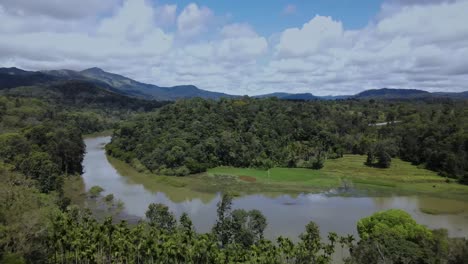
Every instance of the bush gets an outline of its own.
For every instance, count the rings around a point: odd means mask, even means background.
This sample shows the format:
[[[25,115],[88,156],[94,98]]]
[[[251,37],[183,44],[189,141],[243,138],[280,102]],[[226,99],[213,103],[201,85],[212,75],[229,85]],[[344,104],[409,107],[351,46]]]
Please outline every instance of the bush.
[[[109,203],[113,201],[114,200],[114,196],[113,194],[109,194],[104,197],[105,202]]]
[[[91,198],[95,198],[99,196],[104,190],[102,187],[98,186],[93,186],[93,188],[92,186],[88,192]]]

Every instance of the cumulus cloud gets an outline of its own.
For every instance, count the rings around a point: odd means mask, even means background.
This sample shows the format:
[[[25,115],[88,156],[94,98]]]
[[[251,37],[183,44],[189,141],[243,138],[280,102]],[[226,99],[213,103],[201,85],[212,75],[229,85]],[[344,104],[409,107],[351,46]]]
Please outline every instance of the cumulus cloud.
[[[96,29],[68,31],[55,30],[56,26],[35,31],[19,31],[15,32],[9,31],[8,36],[0,39],[0,62],[7,61],[11,64],[12,60],[20,66],[36,69],[60,67],[64,65],[73,67],[109,64],[110,61],[120,59],[124,65],[128,60],[143,59],[149,56],[158,56],[169,50],[172,45],[172,36],[154,25],[154,12],[150,5],[143,0],[127,0],[113,15],[100,21]],[[0,12],[0,18],[5,24],[18,23],[17,17]],[[23,19],[21,27],[35,27],[35,17],[28,20]],[[61,21],[49,20],[50,25],[61,24]]]
[[[232,29],[238,27],[238,25],[227,25],[220,33],[221,38],[211,41],[195,44],[189,44],[170,53],[165,57],[165,62],[153,67],[151,72],[156,76],[164,76],[164,80],[161,80],[160,84],[169,86],[184,83],[191,83],[203,88],[218,91],[235,94],[246,94],[246,88],[255,77],[259,65],[257,60],[263,56],[268,50],[268,43],[266,39],[260,36],[254,31],[242,34],[233,34],[227,33]]]
[[[337,94],[352,94],[365,89],[385,87],[418,88],[433,91],[457,91],[468,90],[468,65],[465,59],[468,55],[468,29],[466,21],[467,0],[451,1],[408,1],[388,0],[382,7],[381,13],[364,28],[347,31],[342,22],[335,18],[317,15],[302,25],[283,29],[271,36],[261,35],[248,23],[225,23],[216,19],[218,15],[208,8],[192,4],[180,8],[179,14],[177,5],[158,5],[148,0],[104,0],[103,4],[113,2],[112,6],[104,5],[95,12],[107,14],[92,17],[78,10],[67,11],[76,13],[63,19],[64,11],[59,16],[60,4],[51,10],[44,11],[25,1],[0,0],[0,66],[14,66],[32,70],[65,68],[78,69],[96,66],[142,81],[162,85],[194,84],[204,89],[239,94],[259,94],[277,91],[300,92],[311,92],[318,95]],[[390,12],[383,12],[388,5],[399,6]],[[40,0],[45,3],[54,1]]]
[[[468,10],[468,1],[458,1],[453,3],[432,1],[423,5],[413,1],[414,5],[409,5],[395,13],[390,14],[360,30],[349,31],[343,30],[341,23],[330,18],[317,16],[300,28],[293,28],[284,30],[276,47],[276,56],[268,63],[268,72],[264,71],[263,79],[271,79],[274,75],[276,79],[287,78],[296,81],[296,91],[310,91],[318,94],[329,91],[335,95],[347,90],[356,91],[372,88],[387,87],[416,88],[431,90],[467,90],[466,82],[468,78],[466,73],[467,65],[463,58],[468,57],[468,29],[464,22],[466,14],[463,10]]]
[[[339,43],[343,35],[343,28],[341,22],[335,21],[330,17],[316,16],[301,28],[291,28],[286,30],[281,34],[280,41],[277,47],[280,56],[306,56],[314,53],[324,47],[329,47],[329,45]]]
[[[185,37],[191,37],[201,33],[206,29],[207,24],[213,15],[212,11],[206,7],[198,7],[198,5],[194,3],[191,3],[183,9],[182,13],[178,16],[177,21],[177,26],[179,34]]]
[[[234,23],[236,24],[231,24],[227,25],[222,28],[221,33],[224,37],[228,38],[239,37],[256,37],[258,36],[254,29],[249,25],[245,23]]]
[[[168,26],[174,24],[176,20],[177,15],[176,14],[177,9],[177,5],[167,5],[167,4],[160,7],[157,7],[155,11],[156,18],[157,24],[164,26]]]

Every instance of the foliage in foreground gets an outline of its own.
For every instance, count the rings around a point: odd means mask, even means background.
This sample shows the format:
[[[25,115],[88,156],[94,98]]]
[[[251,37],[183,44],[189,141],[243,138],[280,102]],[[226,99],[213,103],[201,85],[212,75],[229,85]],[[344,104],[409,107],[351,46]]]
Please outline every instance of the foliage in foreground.
[[[468,242],[464,239],[449,239],[446,230],[430,230],[424,226],[419,224],[407,213],[401,210],[387,210],[389,211],[379,212],[371,216],[361,219],[357,225],[360,241],[350,249],[352,257],[348,261],[348,263],[467,263],[468,259]]]
[[[60,213],[54,219],[49,240],[49,261],[61,263],[214,263],[330,263],[338,237],[333,233],[328,236],[329,243],[322,243],[317,225],[313,223],[308,224],[298,243],[294,243],[290,240],[282,237],[278,238],[277,243],[264,239],[263,232],[266,226],[266,220],[260,212],[256,210],[248,212],[240,209],[232,210],[232,199],[225,195],[218,205],[218,220],[211,233],[201,234],[196,233],[188,216],[184,213],[178,222],[165,205],[159,204],[151,204],[146,214],[148,222],[141,222],[134,226],[128,226],[125,221],[114,225],[109,217],[101,223],[97,221],[86,211],[81,211],[77,208],[71,208],[64,213]]]
[[[196,232],[190,219],[187,214],[182,214],[178,221],[166,205],[158,204],[150,205],[146,214],[146,221],[131,226],[124,221],[117,223],[109,217],[102,221],[96,220],[89,211],[72,206],[62,212],[58,206],[59,201],[54,193],[44,194],[39,192],[31,181],[20,175],[2,174],[0,188],[0,263],[7,263],[324,263],[331,263],[334,250],[338,247],[350,248],[351,257],[345,261],[349,263],[437,263],[459,264],[465,263],[468,255],[468,241],[463,239],[448,239],[446,232],[440,230],[432,231],[418,224],[407,214],[398,210],[393,210],[376,214],[360,221],[358,225],[360,240],[356,245],[352,236],[340,237],[331,232],[326,239],[321,238],[317,225],[312,222],[308,224],[296,243],[287,238],[280,237],[275,241],[266,240],[263,235],[268,220],[257,210],[248,211],[232,208],[232,197],[225,195],[218,204],[217,221],[210,233],[202,234]]]

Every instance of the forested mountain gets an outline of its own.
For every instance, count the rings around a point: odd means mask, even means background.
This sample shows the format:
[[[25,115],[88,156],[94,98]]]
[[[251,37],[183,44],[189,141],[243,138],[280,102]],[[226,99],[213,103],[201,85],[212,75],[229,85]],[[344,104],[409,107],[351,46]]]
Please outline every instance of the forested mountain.
[[[464,91],[466,92],[455,93],[451,92],[437,92],[433,93],[433,95],[441,97],[445,97],[457,99],[468,99],[468,91]]]
[[[360,93],[354,96],[355,98],[366,99],[404,99],[419,98],[431,96],[431,93],[422,90],[410,89],[394,89],[385,88],[381,89],[377,89],[367,90]]]
[[[86,79],[101,83],[113,88],[126,94],[138,97],[155,99],[156,100],[174,100],[182,98],[187,98],[198,97],[216,99],[223,97],[233,97],[230,95],[202,90],[192,85],[183,85],[171,87],[162,87],[150,84],[142,83],[117,74],[107,72],[99,68],[92,68],[77,72],[77,71],[66,70],[48,71],[44,73],[53,75],[57,77],[72,79]]]
[[[146,96],[151,96],[151,98],[158,100],[174,100],[184,98],[200,97],[204,98],[217,99],[223,97],[233,97],[230,95],[202,90],[192,85],[183,85],[171,87],[162,87],[150,84],[141,83],[126,77],[119,75],[103,71],[102,69],[96,68],[91,68],[80,72],[83,75],[89,78],[104,82],[115,88],[137,96],[139,95]]]
[[[65,70],[51,70],[38,72],[26,71],[15,68],[0,68],[0,89],[10,88],[22,86],[37,86],[47,84],[58,81],[73,80],[78,80],[90,82],[102,88],[106,89],[126,95],[148,99],[161,100],[175,100],[183,98],[189,98],[198,97],[214,99],[218,99],[224,97],[232,97],[234,96],[222,93],[206,91],[198,88],[192,85],[180,85],[172,87],[162,87],[150,84],[141,83],[126,77],[104,71],[98,68],[92,68],[81,71]]]
[[[64,69],[60,70],[52,70],[37,72],[26,71],[15,68],[0,68],[0,89],[11,88],[21,86],[37,86],[52,83],[50,82],[69,80],[78,80],[90,82],[102,88],[125,95],[156,100],[171,101],[198,97],[208,99],[235,98],[240,96],[203,90],[193,85],[181,85],[170,87],[161,87],[156,85],[139,82],[118,74],[107,72],[99,68],[94,67],[81,71],[76,71]],[[463,99],[468,98],[468,92],[455,93],[445,92],[441,92],[431,93],[426,91],[413,89],[396,89],[384,88],[364,91],[355,95],[321,96],[316,96],[311,93],[290,93],[280,92],[254,96],[254,98],[267,98],[274,97],[285,100],[331,100],[355,98],[358,99],[386,99],[390,100],[401,99],[429,99],[440,98]]]
[[[272,98],[274,97],[285,100],[302,100],[306,101],[311,100],[331,100],[354,99],[361,99],[368,100],[366,99],[389,100],[424,100],[448,98],[451,99],[468,99],[468,91],[459,93],[453,92],[437,92],[431,93],[426,91],[413,89],[401,89],[384,88],[380,89],[376,89],[366,90],[355,95],[320,96],[316,96],[309,93],[289,94],[291,93],[274,93],[256,96],[253,98]]]
[[[387,100],[385,99],[394,100],[401,100],[424,99],[440,99],[444,98],[457,99],[468,99],[468,91],[464,92],[457,93],[455,92],[451,93],[437,92],[431,93],[426,91],[414,89],[401,89],[384,88],[380,89],[373,89],[364,91],[355,95],[349,98],[364,99],[370,99]]]
[[[168,103],[163,101],[146,100],[123,95],[116,89],[104,89],[92,82],[81,80],[72,80],[70,81],[60,81],[38,86],[25,86],[8,89],[0,90],[0,94],[16,97],[25,97],[41,99],[59,105],[63,105],[66,107],[91,108],[102,110],[120,110],[124,109],[126,111],[130,110],[135,111],[139,110],[144,111],[148,111]]]
[[[459,93],[453,92],[437,92],[431,93],[426,91],[413,89],[403,89],[383,88],[381,89],[376,89],[366,90],[355,95],[320,96],[316,96],[310,93],[300,93],[296,94],[290,93],[284,93],[280,92],[254,96],[254,98],[272,98],[274,97],[285,100],[302,100],[306,101],[311,100],[331,100],[354,99],[362,99],[367,100],[367,99],[390,100],[411,100],[415,99],[419,100],[436,99],[446,98],[455,99],[468,99],[468,91]]]
[[[275,97],[280,99],[289,100],[306,100],[304,101],[310,100],[314,100],[321,99],[321,97],[319,97],[315,96],[310,93],[299,93],[295,94],[291,93],[285,93],[277,92],[279,93],[274,93],[256,96],[252,96],[255,98],[271,98]]]
[[[273,99],[253,99],[247,98],[215,101],[199,99],[180,101],[122,124],[107,147],[108,153],[124,160],[139,168],[144,168],[156,173],[171,175],[183,175],[200,172],[210,168],[222,165],[238,167],[301,167],[320,169],[327,158],[338,158],[347,153],[369,155],[369,163],[373,163],[374,155],[386,158],[398,157],[416,164],[421,164],[446,176],[456,178],[463,182],[468,182],[468,117],[466,113],[468,106],[466,101],[415,102],[357,101],[353,100],[341,101],[320,101],[298,102]],[[390,122],[385,126],[376,126],[372,125],[381,122]]]
[[[39,72],[34,72],[26,71],[16,68],[0,68],[0,90],[10,88],[21,86],[26,86],[42,84],[48,83],[54,81],[58,79],[57,77],[46,74]]]

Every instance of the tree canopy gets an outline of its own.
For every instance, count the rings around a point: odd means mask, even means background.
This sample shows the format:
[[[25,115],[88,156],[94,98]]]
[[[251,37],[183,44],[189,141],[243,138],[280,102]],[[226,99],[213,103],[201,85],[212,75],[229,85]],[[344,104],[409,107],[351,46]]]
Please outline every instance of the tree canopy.
[[[265,168],[278,167],[303,167],[319,170],[327,159],[340,158],[344,154],[368,154],[368,165],[384,168],[390,167],[392,158],[397,157],[439,172],[441,175],[455,178],[465,183],[468,176],[468,103],[464,101],[436,100],[430,101],[364,101],[354,100],[332,101],[311,101],[307,102],[272,99],[254,99],[245,97],[238,99],[222,99],[218,101],[198,99],[184,100],[163,107],[151,113],[141,115],[121,124],[115,132],[111,143],[107,147],[107,153],[134,165],[139,169],[167,175],[184,175],[201,172],[216,166],[253,167]]]

